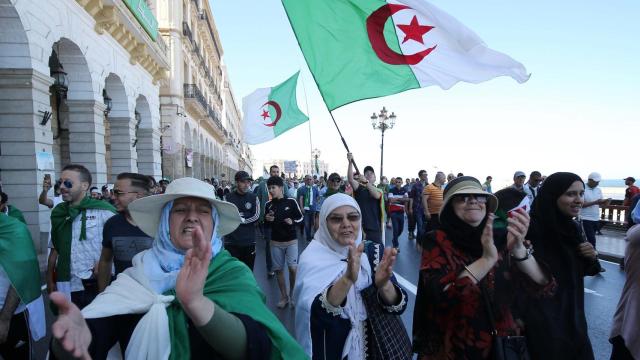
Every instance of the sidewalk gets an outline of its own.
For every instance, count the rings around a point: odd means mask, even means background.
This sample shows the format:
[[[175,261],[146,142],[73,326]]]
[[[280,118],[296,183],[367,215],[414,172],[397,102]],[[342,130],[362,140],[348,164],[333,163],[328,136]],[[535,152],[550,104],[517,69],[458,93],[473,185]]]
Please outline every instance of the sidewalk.
[[[604,228],[601,230],[603,235],[596,235],[596,247],[600,255],[601,259],[617,263],[621,263],[624,257],[626,246],[625,236],[626,232],[622,230]]]

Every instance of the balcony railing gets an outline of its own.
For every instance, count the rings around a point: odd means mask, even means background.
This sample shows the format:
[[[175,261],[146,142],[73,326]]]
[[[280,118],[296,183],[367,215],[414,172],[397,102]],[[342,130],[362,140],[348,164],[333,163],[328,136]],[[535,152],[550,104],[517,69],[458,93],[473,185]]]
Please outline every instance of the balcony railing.
[[[613,200],[610,205],[606,206],[600,208],[600,218],[602,223],[603,221],[605,225],[609,225],[618,228],[626,228],[627,213],[630,209],[626,206],[622,206],[622,201],[618,200]]]
[[[194,42],[193,37],[193,35],[189,26],[187,22],[184,22],[182,23],[183,27],[183,35],[187,37],[192,44]]]
[[[184,84],[184,96],[185,98],[196,99],[204,109],[207,109],[208,105],[205,98],[198,87],[194,84]]]

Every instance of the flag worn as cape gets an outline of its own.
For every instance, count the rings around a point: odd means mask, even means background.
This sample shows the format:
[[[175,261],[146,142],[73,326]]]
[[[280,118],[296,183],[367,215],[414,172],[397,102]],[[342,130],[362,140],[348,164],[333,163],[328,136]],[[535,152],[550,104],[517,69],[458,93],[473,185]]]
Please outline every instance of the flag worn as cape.
[[[26,305],[27,310],[31,337],[36,341],[40,339],[46,335],[46,323],[43,298],[40,287],[40,275],[38,259],[30,233],[26,225],[14,218],[0,213],[0,265],[6,273],[12,285],[16,291],[22,303]]]
[[[389,95],[416,88],[437,85],[443,89],[448,89],[458,82],[480,83],[498,76],[509,76],[521,83],[530,78],[523,65],[504,54],[491,49],[470,29],[446,13],[423,0],[281,0],[301,49],[329,110],[358,100]]]
[[[307,116],[301,112],[297,105],[296,94],[296,88],[299,71],[282,83],[272,88],[264,88],[258,89],[251,94],[243,98],[243,109],[244,115],[242,120],[244,133],[244,141],[249,144],[256,144],[265,142],[271,140],[285,132],[309,120]]]
[[[204,295],[227,312],[245,314],[264,326],[272,343],[271,360],[287,359],[307,359],[304,351],[288,332],[274,314],[267,308],[265,296],[258,286],[253,275],[248,268],[239,261],[231,256],[226,250],[223,250],[214,257],[209,266],[209,272],[204,287]],[[186,316],[176,297],[172,304],[167,309],[169,320],[169,328],[171,339],[171,352],[170,359],[191,359],[188,335]],[[175,290],[171,290],[164,295],[176,295]]]
[[[74,220],[78,215],[82,215],[81,233],[79,237],[80,240],[86,240],[86,209],[92,209],[107,210],[116,213],[116,209],[112,205],[105,201],[94,199],[90,197],[85,197],[77,206],[71,206],[69,202],[64,202],[55,207],[52,211],[51,216],[51,239],[54,247],[58,254],[56,269],[56,281],[62,287],[57,290],[64,292],[70,280],[70,262],[72,235],[72,224]]]
[[[12,205],[8,205],[8,213],[7,215],[9,216],[17,219],[23,223],[26,224],[26,220],[25,219],[22,212],[17,208]]]

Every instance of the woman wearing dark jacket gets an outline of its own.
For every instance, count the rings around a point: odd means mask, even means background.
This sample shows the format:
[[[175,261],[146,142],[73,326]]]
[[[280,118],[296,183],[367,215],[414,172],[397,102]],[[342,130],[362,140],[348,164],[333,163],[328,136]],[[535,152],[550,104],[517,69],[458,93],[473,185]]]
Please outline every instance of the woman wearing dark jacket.
[[[600,270],[597,253],[591,244],[584,239],[580,224],[573,219],[579,214],[583,202],[584,184],[580,177],[572,173],[560,172],[551,175],[547,178],[532,206],[531,223],[527,237],[532,242],[536,257],[548,265],[557,283],[556,293],[553,297],[537,299],[528,298],[519,300],[518,304],[525,326],[528,346],[532,359],[543,359],[548,360],[593,359],[594,357],[587,329],[587,324],[584,313],[584,276],[598,274]]]
[[[486,193],[477,179],[466,176],[451,180],[444,192],[444,201],[440,214],[441,228],[429,234],[424,242],[414,316],[413,347],[419,359],[488,359],[492,353],[492,327],[486,309],[481,288],[486,289],[499,336],[517,335],[519,331],[510,310],[514,294],[523,291],[533,296],[551,295],[554,285],[553,280],[523,244],[529,223],[529,217],[525,210],[514,211],[511,218],[504,218],[502,229],[494,228],[493,222],[498,203],[496,196]]]

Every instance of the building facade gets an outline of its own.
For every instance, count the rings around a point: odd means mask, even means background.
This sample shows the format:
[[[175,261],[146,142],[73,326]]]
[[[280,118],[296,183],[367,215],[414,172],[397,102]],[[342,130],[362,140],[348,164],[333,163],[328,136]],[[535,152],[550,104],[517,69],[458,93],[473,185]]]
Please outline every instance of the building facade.
[[[158,178],[162,176],[161,157],[160,84],[168,77],[169,53],[157,26],[158,0],[0,0],[0,178],[4,192],[9,194],[11,203],[23,211],[38,251],[46,252],[46,234],[49,230],[49,209],[36,203],[44,175],[57,179],[61,168],[70,163],[82,163],[91,171],[94,187],[113,182],[116,175],[124,171],[141,172]]]
[[[205,178],[232,179],[236,171],[246,168],[246,163],[250,163],[250,154],[247,147],[242,145],[239,129],[241,116],[230,87],[223,59],[223,50],[208,1],[198,0],[157,0],[158,7],[159,29],[168,45],[170,72],[169,80],[160,88],[160,103],[162,142],[162,162],[163,176],[172,179],[189,176],[201,179]]]

